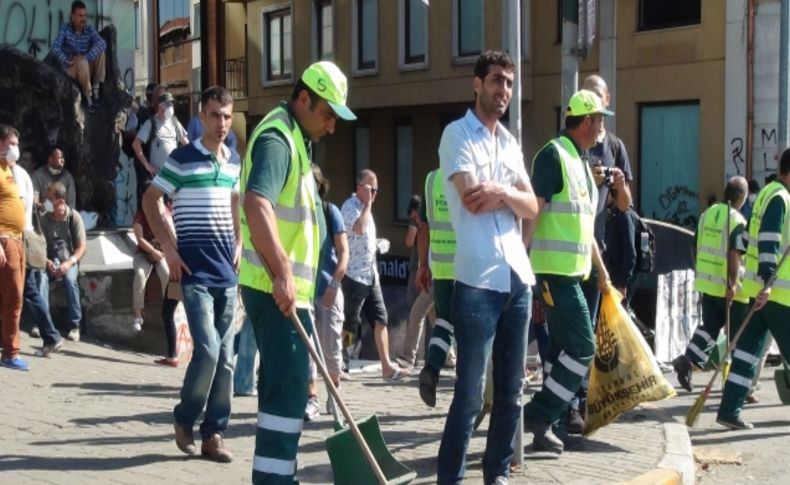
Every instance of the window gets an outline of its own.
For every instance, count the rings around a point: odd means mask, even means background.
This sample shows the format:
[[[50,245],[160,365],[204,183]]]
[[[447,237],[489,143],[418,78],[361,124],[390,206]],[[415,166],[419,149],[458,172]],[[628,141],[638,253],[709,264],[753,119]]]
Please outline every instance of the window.
[[[408,221],[409,217],[408,210],[408,204],[412,195],[413,136],[411,121],[410,119],[400,119],[395,121],[395,129],[396,189],[395,214],[398,221]]]
[[[682,26],[699,24],[701,21],[701,0],[640,0],[639,5],[639,9],[638,30],[643,31],[655,30]]]
[[[417,64],[422,65],[426,64],[427,28],[428,9],[423,0],[402,0],[401,5],[401,27],[402,51],[401,61],[402,65],[412,65]]]
[[[482,52],[483,46],[483,40],[484,4],[483,0],[455,0],[454,5],[454,53],[456,57],[464,57],[477,56]]]
[[[270,81],[290,79],[292,74],[292,20],[290,8],[263,12],[264,22],[264,50],[266,59],[264,63],[266,71],[264,79]]]
[[[357,172],[370,167],[370,129],[366,122],[362,121],[358,121],[355,131],[355,173],[352,175],[355,180]]]
[[[139,1],[135,1],[133,9],[134,9],[134,45],[135,49],[140,49],[140,5]]]
[[[333,6],[331,0],[316,0],[314,4],[314,26],[315,30],[314,35],[314,59],[321,60],[332,60],[334,57],[334,48],[333,35],[334,29]]]
[[[354,40],[355,44],[354,49],[355,63],[354,63],[356,71],[372,71],[377,68],[378,28],[377,0],[356,0],[356,4],[354,24],[355,30]]]
[[[191,26],[192,30],[192,36],[194,40],[200,38],[201,30],[201,22],[200,3],[193,5],[193,15],[194,19]]]

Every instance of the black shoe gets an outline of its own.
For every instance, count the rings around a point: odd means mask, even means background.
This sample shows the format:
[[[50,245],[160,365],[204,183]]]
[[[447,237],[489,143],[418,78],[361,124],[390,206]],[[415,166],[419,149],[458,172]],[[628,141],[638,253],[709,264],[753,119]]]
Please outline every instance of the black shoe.
[[[731,430],[744,430],[753,429],[753,424],[748,422],[743,421],[739,416],[718,416],[716,420],[717,423]]]
[[[570,434],[577,434],[575,435],[583,434],[584,430],[585,424],[584,420],[581,415],[580,412],[572,407],[569,407],[565,417],[565,424],[564,422],[565,431]]]
[[[691,382],[692,376],[692,370],[691,363],[683,354],[672,361],[673,368],[677,375],[677,379],[679,383],[686,391],[691,392],[692,388]]]
[[[533,448],[537,451],[545,451],[560,454],[564,451],[564,443],[553,433],[549,424],[530,419],[524,416],[524,430],[533,433]]]
[[[424,403],[430,407],[436,407],[436,391],[439,374],[427,365],[420,371],[419,378],[419,394]]]

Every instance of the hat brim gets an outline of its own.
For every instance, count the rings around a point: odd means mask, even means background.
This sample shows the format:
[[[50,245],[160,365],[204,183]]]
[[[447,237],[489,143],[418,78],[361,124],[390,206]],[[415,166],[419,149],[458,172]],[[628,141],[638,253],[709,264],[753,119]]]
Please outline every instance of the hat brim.
[[[600,111],[600,113],[606,116],[614,116],[615,114],[614,112],[609,110],[604,109]]]
[[[327,101],[327,102],[336,114],[341,118],[347,121],[353,121],[357,119],[356,115],[346,106]]]

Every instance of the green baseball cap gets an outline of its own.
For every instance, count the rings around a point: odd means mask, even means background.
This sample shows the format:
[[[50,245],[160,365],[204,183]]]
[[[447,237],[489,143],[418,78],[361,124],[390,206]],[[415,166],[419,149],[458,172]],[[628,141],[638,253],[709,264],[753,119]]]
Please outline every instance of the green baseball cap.
[[[614,115],[615,113],[604,108],[601,98],[593,91],[583,89],[573,94],[569,101],[566,116],[586,116],[592,114],[602,114],[608,116]]]
[[[343,119],[349,121],[358,119],[346,105],[347,93],[347,81],[346,77],[338,67],[333,63],[328,61],[321,61],[312,64],[303,73],[301,79],[306,85],[327,102],[338,116]]]

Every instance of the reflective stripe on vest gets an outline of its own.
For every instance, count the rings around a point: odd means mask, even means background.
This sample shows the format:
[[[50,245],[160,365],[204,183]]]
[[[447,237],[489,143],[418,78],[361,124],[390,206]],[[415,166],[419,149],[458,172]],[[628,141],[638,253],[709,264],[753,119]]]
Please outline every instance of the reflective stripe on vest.
[[[787,219],[790,215],[790,195],[784,185],[777,180],[765,186],[759,193],[754,203],[753,210],[748,229],[748,239],[749,245],[747,249],[743,289],[745,294],[750,297],[755,297],[763,287],[763,278],[758,275],[759,263],[759,240],[776,242],[778,238],[780,242],[778,253],[774,254],[778,263],[779,256],[790,243],[790,226]],[[760,226],[766,209],[773,197],[781,197],[785,208],[785,219],[782,225],[782,231],[781,235],[773,233],[760,234]],[[769,301],[774,301],[784,306],[790,307],[790,263],[785,262],[779,269],[769,297]]]
[[[429,259],[429,265],[433,278],[439,280],[454,280],[454,258],[456,250],[456,235],[451,223],[443,186],[443,177],[440,169],[436,169],[428,174],[425,187],[426,197],[426,211],[429,227],[430,250]]]
[[[252,150],[258,137],[266,130],[276,129],[288,142],[291,154],[290,167],[285,184],[274,206],[280,243],[288,256],[296,289],[296,302],[298,307],[309,308],[314,298],[319,251],[319,236],[316,209],[316,189],[310,161],[301,131],[282,104],[270,112],[255,129],[249,141],[241,175],[240,190],[244,195],[253,160]],[[241,211],[241,228],[243,249],[239,275],[239,284],[272,294],[273,285],[272,277],[262,258],[253,247],[246,215]]]
[[[595,211],[597,207],[597,190],[589,167],[581,158],[571,140],[564,136],[551,141],[544,148],[553,145],[558,153],[563,181],[562,191],[553,195],[551,200],[545,204],[538,218],[537,225],[530,248],[530,259],[534,273],[588,277],[592,263],[592,246],[594,235]]]
[[[695,265],[695,289],[701,293],[720,298],[725,296],[727,287],[727,252],[728,240],[739,225],[745,225],[745,219],[736,209],[731,209],[727,217],[727,205],[723,203],[717,203],[706,210],[700,217],[697,233],[697,253]],[[733,299],[736,301],[746,303],[748,298],[741,288]],[[729,234],[725,233],[727,222],[729,216]]]

